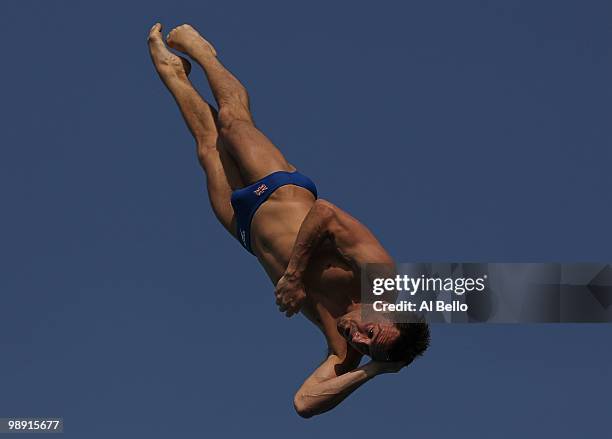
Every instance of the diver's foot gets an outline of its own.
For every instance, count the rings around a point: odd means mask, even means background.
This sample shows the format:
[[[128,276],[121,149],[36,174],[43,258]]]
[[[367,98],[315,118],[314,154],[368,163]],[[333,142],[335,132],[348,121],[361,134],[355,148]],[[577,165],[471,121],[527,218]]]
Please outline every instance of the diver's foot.
[[[199,56],[212,56],[216,57],[217,53],[214,47],[200,35],[198,31],[188,24],[183,24],[173,29],[168,35],[166,39],[169,46],[179,51],[186,53],[195,59]]]
[[[186,79],[191,70],[191,64],[185,59],[170,52],[164,43],[161,32],[162,26],[160,23],[156,23],[151,29],[148,38],[148,43],[151,57],[157,71],[164,81],[166,81],[172,78]]]

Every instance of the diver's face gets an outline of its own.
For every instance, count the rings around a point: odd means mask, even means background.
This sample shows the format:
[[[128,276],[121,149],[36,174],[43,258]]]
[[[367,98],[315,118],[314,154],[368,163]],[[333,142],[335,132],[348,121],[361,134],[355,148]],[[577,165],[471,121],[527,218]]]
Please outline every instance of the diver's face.
[[[399,330],[389,321],[380,316],[375,315],[367,322],[361,321],[361,313],[358,311],[353,311],[339,318],[337,324],[337,328],[339,332],[352,347],[362,354],[370,356],[374,360],[385,361],[389,359],[387,354],[393,344],[399,336]]]

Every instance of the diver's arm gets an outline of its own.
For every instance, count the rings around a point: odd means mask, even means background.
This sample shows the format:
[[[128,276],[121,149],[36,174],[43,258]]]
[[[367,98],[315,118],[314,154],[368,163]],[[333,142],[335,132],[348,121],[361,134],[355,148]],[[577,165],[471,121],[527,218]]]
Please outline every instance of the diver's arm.
[[[328,201],[319,198],[315,203],[301,225],[285,274],[287,277],[301,279],[315,250],[322,241],[327,238],[331,239],[340,253],[349,263],[357,268],[366,263],[393,263],[392,259],[375,237],[362,223]]]
[[[383,263],[367,275],[388,273],[393,264],[393,260],[374,236],[363,224],[326,200],[318,199],[305,218],[298,233],[285,273],[277,283],[275,292],[276,302],[281,312],[285,312],[288,317],[298,312],[306,297],[306,294],[302,279],[310,261],[320,244],[326,239],[331,239],[339,253],[352,268],[358,273],[366,263]]]
[[[329,411],[336,406],[362,385],[379,374],[397,371],[384,363],[372,361],[360,367],[353,368],[337,376],[337,369],[342,370],[343,363],[337,355],[330,355],[313,373],[302,385],[294,397],[294,408],[300,416],[307,418]]]
[[[285,312],[288,318],[300,311],[302,305],[306,297],[306,291],[302,279],[311,256],[320,244],[329,236],[328,229],[333,217],[333,212],[326,201],[319,199],[313,205],[301,225],[293,248],[292,253],[284,274],[277,282],[275,292],[276,302],[281,312]]]
[[[334,214],[331,203],[318,198],[301,224],[285,273],[286,278],[294,278],[301,279],[308,265],[310,258],[316,249],[324,240],[330,236],[329,231],[329,227],[334,218]]]

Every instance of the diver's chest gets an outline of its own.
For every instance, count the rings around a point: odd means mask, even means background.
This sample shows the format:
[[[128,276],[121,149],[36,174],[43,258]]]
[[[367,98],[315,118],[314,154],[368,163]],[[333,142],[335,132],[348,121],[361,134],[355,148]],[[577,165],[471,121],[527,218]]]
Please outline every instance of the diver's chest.
[[[325,302],[331,305],[336,304],[343,307],[347,304],[358,302],[360,297],[360,277],[358,273],[335,253],[326,251],[318,253],[312,257],[305,274],[304,283],[309,295],[321,302]]]
[[[343,260],[333,247],[322,246],[312,257],[304,276],[304,283],[307,293],[307,302],[303,310],[304,314],[326,334],[328,339],[337,338],[337,330],[335,324],[335,320],[346,313],[353,304],[360,302],[360,274],[356,271]]]
[[[305,285],[315,291],[319,291],[324,292],[328,296],[332,295],[334,290],[343,296],[349,293],[353,296],[355,290],[359,293],[359,276],[350,269],[329,264],[320,266],[315,269],[309,269],[305,276]]]

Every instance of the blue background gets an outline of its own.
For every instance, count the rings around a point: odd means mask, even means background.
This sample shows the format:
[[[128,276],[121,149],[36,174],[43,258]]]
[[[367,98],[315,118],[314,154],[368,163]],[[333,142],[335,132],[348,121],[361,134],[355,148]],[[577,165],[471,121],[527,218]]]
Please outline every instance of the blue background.
[[[303,379],[324,357],[325,347],[320,333],[301,316],[288,320],[274,307],[273,288],[254,259],[226,235],[211,213],[192,141],[171,98],[153,70],[146,47],[146,33],[156,20],[165,24],[164,31],[189,21],[214,43],[224,63],[244,82],[251,94],[256,122],[299,168],[317,182],[321,195],[358,217],[373,230],[398,261],[612,261],[611,143],[612,3],[605,1],[447,1],[407,2],[253,2],[157,1],[125,2],[3,1],[0,7],[2,43],[0,159],[0,416],[62,416],[68,437],[312,437],[384,435],[390,437],[602,437],[609,433],[612,358],[610,325],[434,326],[430,352],[402,373],[373,380],[331,413],[306,421],[293,413],[292,396]],[[211,96],[200,71],[195,67],[191,77],[205,96]]]

